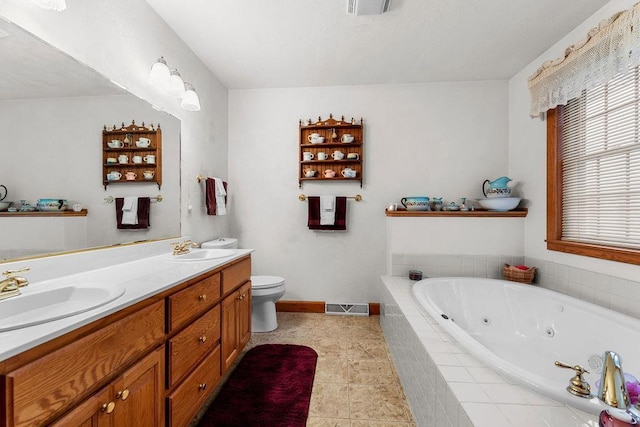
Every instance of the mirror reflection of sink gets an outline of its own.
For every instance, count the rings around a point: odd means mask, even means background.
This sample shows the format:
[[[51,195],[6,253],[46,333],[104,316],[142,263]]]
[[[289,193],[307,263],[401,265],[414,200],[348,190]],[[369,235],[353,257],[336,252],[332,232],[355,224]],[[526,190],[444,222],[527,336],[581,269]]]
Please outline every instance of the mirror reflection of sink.
[[[125,292],[124,287],[110,287],[98,285],[73,285],[30,293],[25,289],[21,295],[0,301],[0,332],[9,331],[52,321],[82,313],[106,304],[122,296]]]
[[[183,262],[204,261],[218,258],[222,258],[231,256],[235,255],[237,251],[232,249],[217,249],[192,249],[189,253],[182,255],[175,255],[169,254],[166,259],[170,261],[179,262]]]

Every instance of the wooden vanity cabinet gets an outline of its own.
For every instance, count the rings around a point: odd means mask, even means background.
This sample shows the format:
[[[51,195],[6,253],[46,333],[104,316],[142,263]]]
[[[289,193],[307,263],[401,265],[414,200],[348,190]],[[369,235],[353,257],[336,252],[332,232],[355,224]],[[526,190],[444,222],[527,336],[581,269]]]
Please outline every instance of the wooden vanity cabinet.
[[[164,347],[159,347],[127,370],[113,382],[96,393],[51,425],[55,427],[73,427],[80,426],[84,427],[139,426],[162,426],[164,422],[164,409],[162,405],[164,369]]]
[[[222,372],[224,373],[229,369],[251,337],[251,284],[250,279],[251,265],[248,260],[223,271],[223,289],[228,292],[221,303],[222,321],[221,343],[222,349]]]
[[[125,369],[153,348],[162,344],[164,337],[164,305],[162,300],[138,310],[128,316],[112,322],[53,350],[43,349],[41,356],[3,375],[5,401],[3,403],[2,414],[6,414],[5,427],[17,427],[37,425],[49,422],[81,402],[118,372]],[[16,357],[16,363],[20,363],[20,357]]]
[[[185,426],[196,414],[219,382],[223,373],[235,359],[249,340],[251,332],[251,303],[250,286],[251,258],[247,255],[113,314],[75,330],[0,363],[0,427],[18,427],[39,425],[96,427],[165,426]]]

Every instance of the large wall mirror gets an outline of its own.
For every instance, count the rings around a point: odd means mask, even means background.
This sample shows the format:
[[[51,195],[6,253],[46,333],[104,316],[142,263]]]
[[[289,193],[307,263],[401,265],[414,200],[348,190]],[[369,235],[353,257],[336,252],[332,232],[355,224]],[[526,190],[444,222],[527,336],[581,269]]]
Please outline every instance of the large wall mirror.
[[[88,211],[87,216],[74,218],[0,216],[0,262],[18,258],[132,242],[180,236],[180,120],[153,108],[150,104],[129,93],[103,76],[17,26],[0,18],[0,62],[3,66],[0,81],[0,138],[1,155],[0,183],[9,190],[6,199],[19,207],[21,199],[34,206],[39,198],[67,199],[71,203],[81,203]],[[163,138],[163,183],[161,189],[153,183],[110,184],[105,191],[102,184],[102,155],[101,146],[103,126],[129,124],[133,121],[160,124]],[[115,203],[109,203],[110,198],[129,196],[154,197],[162,195],[162,201],[151,203],[150,226],[147,230],[120,230],[116,228]]]

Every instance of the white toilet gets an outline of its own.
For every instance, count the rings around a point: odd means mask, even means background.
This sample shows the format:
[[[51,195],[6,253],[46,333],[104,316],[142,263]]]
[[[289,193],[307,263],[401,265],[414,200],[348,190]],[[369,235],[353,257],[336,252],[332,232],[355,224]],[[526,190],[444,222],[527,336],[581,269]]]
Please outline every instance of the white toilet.
[[[251,287],[252,303],[252,332],[270,332],[277,328],[276,306],[275,303],[285,294],[285,283],[284,278],[276,276],[251,276],[252,288]],[[234,238],[221,238],[202,243],[200,248],[219,248],[232,249],[237,248],[238,240]]]

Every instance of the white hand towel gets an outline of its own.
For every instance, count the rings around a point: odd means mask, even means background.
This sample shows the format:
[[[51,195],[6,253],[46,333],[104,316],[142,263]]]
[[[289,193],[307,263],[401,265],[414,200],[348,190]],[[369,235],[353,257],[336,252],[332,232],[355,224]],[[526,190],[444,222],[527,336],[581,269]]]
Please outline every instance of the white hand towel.
[[[335,225],[335,196],[320,196],[320,225]]]
[[[227,214],[225,198],[226,194],[223,183],[222,179],[218,178],[214,178],[215,183],[216,205],[216,215],[225,215]]]
[[[138,225],[138,197],[125,197],[123,201],[123,205],[122,210],[123,214],[121,223],[129,225]]]

